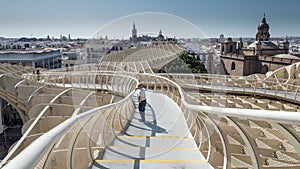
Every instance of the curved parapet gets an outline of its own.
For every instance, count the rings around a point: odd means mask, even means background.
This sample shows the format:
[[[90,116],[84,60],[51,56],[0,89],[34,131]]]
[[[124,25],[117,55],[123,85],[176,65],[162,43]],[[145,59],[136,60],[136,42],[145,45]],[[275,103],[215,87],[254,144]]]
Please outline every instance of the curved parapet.
[[[156,72],[162,67],[178,57],[184,50],[184,47],[178,44],[160,44],[158,45],[144,46],[136,48],[112,53],[105,56],[101,59],[101,65],[106,62],[108,62],[113,63],[112,68],[105,68],[108,69],[112,69],[120,71],[126,70],[124,71],[139,72]],[[130,62],[136,64],[134,65],[136,66],[127,67],[126,63],[130,63]],[[142,64],[146,62],[146,68],[143,67],[143,65],[138,67],[136,65]],[[117,65],[115,64],[120,65],[121,62],[121,66],[114,66]],[[149,69],[150,66],[150,71]]]
[[[134,79],[129,77],[110,74],[94,74],[92,73],[88,75],[66,75],[42,74],[39,78],[44,84],[39,83],[41,87],[37,86],[32,92],[31,96],[23,100],[30,109],[28,113],[29,119],[23,126],[22,131],[23,135],[21,139],[11,148],[9,153],[2,162],[2,165],[13,158],[34,141],[50,131],[52,129],[70,119],[76,120],[78,115],[89,110],[102,106],[106,107],[107,104],[112,104],[108,107],[112,107],[110,111],[116,110],[114,106],[111,106],[116,102],[124,102],[124,97],[127,97],[127,104],[132,104],[128,95],[136,88],[138,82]],[[117,117],[121,120],[115,125],[118,126],[119,132],[125,127],[127,122],[130,117],[130,107],[124,116]],[[73,129],[70,129],[70,134],[61,135],[68,142],[75,142],[71,139]],[[98,119],[99,114],[101,116],[108,112],[105,107],[99,112],[94,110],[94,113],[98,112],[96,119],[102,120],[104,119]],[[79,120],[76,126],[80,128],[84,126],[86,123]],[[65,143],[61,140],[56,140],[61,142],[62,147],[70,145],[72,143]],[[107,142],[111,142],[115,133],[116,132],[108,134],[109,135],[113,134]],[[110,113],[109,113],[107,118],[117,118]],[[34,79],[37,77],[28,75],[27,78]],[[81,131],[86,133],[86,130]],[[91,116],[87,119],[90,120]],[[58,134],[62,134],[60,131]]]
[[[298,108],[294,109],[291,107],[299,106],[288,103],[285,105],[279,105],[265,99],[261,99],[261,102],[258,98],[232,97],[216,93],[204,94],[206,101],[199,98],[199,86],[190,86],[187,93],[183,90],[175,83],[166,78],[159,77],[154,75],[141,75],[142,82],[146,84],[148,88],[164,93],[174,100],[181,108],[185,116],[190,127],[191,133],[194,133],[194,138],[200,150],[206,157],[209,163],[218,168],[229,168],[242,167],[246,166],[255,168],[272,167],[296,167],[300,165],[297,161],[300,159],[299,139],[299,135],[290,129],[282,126],[288,126],[292,128],[299,125],[300,114],[297,112]],[[196,79],[203,79],[205,78],[190,77],[193,75],[184,75],[177,78],[173,75],[172,79],[185,88],[189,87],[183,83],[189,80],[194,84],[197,83]],[[198,102],[190,103],[186,102],[188,97],[193,97]],[[237,107],[229,109],[227,103],[232,103]],[[288,159],[296,159],[293,162],[285,159],[284,156]],[[253,102],[253,99],[259,100],[258,103]],[[217,82],[217,77],[213,77],[214,81]],[[272,107],[272,111],[266,109]],[[196,89],[194,94],[192,88]]]
[[[0,74],[3,74],[15,76],[21,76],[26,73],[32,73],[36,71],[36,69],[31,67],[26,67],[28,66],[24,67],[19,65],[13,65],[5,63],[1,64],[0,65]]]
[[[287,84],[300,86],[300,78],[299,74],[300,70],[300,64],[299,62],[288,66],[283,67],[278,69],[273,72],[268,72],[265,79],[266,80],[277,79],[275,80],[279,83]]]
[[[23,126],[24,140],[12,149],[13,155],[7,157],[2,163],[7,168],[86,168],[97,160],[109,162],[132,162],[145,161],[145,159],[127,157],[130,159],[103,159],[105,151],[111,146],[118,136],[126,137],[126,130],[131,123],[136,107],[133,94],[138,83],[143,83],[149,92],[156,93],[161,93],[173,101],[181,111],[197,149],[203,156],[205,160],[200,162],[206,162],[215,168],[296,168],[300,166],[299,127],[300,123],[298,86],[293,84],[285,84],[273,79],[263,79],[259,76],[245,77],[216,75],[184,74],[167,74],[139,73],[135,71],[101,70],[105,67],[108,68],[112,62],[106,62],[108,66],[90,65],[85,65],[73,72],[48,72],[42,73],[39,79],[35,76],[25,75],[26,79],[39,80],[39,83],[22,79],[13,81],[17,86],[30,89],[32,95],[27,98],[25,93],[20,95],[19,100],[23,100],[24,107],[28,107],[28,122]],[[117,65],[115,61],[112,66],[125,68],[124,63]],[[133,136],[127,135],[129,137],[141,138],[138,132]],[[159,110],[161,107],[154,107],[153,110]],[[29,84],[37,87],[26,87]],[[143,147],[134,147],[142,150]],[[7,86],[8,91],[13,90]],[[171,160],[163,162],[175,162]],[[107,96],[112,96],[108,100]]]

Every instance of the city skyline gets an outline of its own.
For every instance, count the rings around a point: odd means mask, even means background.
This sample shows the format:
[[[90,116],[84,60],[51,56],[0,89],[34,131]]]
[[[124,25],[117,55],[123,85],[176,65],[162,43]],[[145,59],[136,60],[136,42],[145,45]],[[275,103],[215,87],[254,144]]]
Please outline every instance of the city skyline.
[[[204,0],[192,0],[182,1],[166,0],[162,1],[156,0],[146,2],[137,0],[119,1],[121,0],[98,0],[78,1],[80,0],[69,1],[47,0],[42,2],[37,0],[31,0],[23,1],[11,0],[1,2],[0,19],[1,24],[0,29],[0,37],[47,37],[47,35],[57,37],[70,34],[72,38],[89,38],[96,35],[99,30],[109,23],[127,16],[133,16],[137,13],[141,14],[150,12],[159,13],[164,13],[171,16],[176,16],[187,21],[195,26],[207,37],[218,37],[221,33],[228,37],[254,37],[257,30],[257,25],[260,23],[264,13],[271,28],[270,31],[272,37],[296,36],[300,36],[299,30],[300,24],[297,19],[300,17],[300,11],[296,9],[300,4],[300,2],[293,0],[286,2],[277,0],[271,1],[260,1],[256,0],[243,2],[236,0],[223,1],[219,0],[212,1]],[[157,33],[160,29],[168,35],[173,36],[200,37],[192,31],[185,31],[191,34],[181,34],[180,30],[187,28],[171,25],[167,27],[158,23],[165,22],[160,18],[155,19],[153,15],[153,21],[149,23],[129,18],[127,23],[121,27],[120,35],[115,36],[119,38],[122,36],[127,37],[131,34],[132,22],[136,22],[138,31]]]

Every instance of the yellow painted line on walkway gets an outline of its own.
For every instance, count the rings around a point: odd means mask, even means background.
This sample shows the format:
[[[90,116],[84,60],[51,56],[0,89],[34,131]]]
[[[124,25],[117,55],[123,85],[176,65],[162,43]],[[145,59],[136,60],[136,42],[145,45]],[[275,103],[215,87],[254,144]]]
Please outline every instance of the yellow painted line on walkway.
[[[130,159],[128,160],[94,160],[94,161],[99,163],[103,162],[110,163],[126,163],[127,162],[132,163],[136,160],[132,160]]]
[[[177,147],[171,148],[155,147],[148,147],[132,146],[109,146],[109,148],[129,148],[127,149],[142,148],[150,149],[159,150],[182,150],[193,151],[197,151],[200,149],[194,148],[189,148]]]
[[[117,136],[121,138],[123,137],[124,138],[141,138],[139,139],[153,138],[168,139],[172,139],[187,140],[194,140],[194,138],[184,137],[169,136]]]
[[[139,162],[144,163],[200,163],[204,164],[208,162],[205,160],[139,160]],[[95,162],[102,163],[132,163],[136,161],[134,160],[129,159],[127,160],[95,160]]]

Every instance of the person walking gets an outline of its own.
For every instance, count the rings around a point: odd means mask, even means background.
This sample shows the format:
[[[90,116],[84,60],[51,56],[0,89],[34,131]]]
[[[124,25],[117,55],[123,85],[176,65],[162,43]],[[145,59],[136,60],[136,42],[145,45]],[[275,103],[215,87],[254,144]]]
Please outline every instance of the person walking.
[[[138,104],[139,111],[141,118],[139,121],[141,122],[145,122],[145,114],[146,98],[146,91],[143,85],[144,84],[139,84],[137,88],[135,88],[140,90],[137,95],[138,96],[138,100],[139,106]]]

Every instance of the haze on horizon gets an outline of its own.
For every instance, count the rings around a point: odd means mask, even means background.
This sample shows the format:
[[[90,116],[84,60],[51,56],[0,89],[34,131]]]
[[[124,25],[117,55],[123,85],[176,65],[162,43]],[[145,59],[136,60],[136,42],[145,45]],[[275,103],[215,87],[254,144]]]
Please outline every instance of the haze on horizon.
[[[13,0],[6,0],[1,2],[0,11],[0,24],[0,37],[47,37],[47,35],[53,36],[57,38],[61,35],[68,36],[70,33],[72,38],[88,38],[94,36],[99,29],[108,23],[125,16],[137,13],[151,12],[166,13],[185,19],[193,24],[200,29],[202,33],[208,37],[218,37],[223,34],[227,37],[254,37],[257,30],[257,25],[260,23],[264,13],[270,26],[271,37],[300,36],[300,24],[298,21],[300,17],[300,10],[297,9],[300,5],[300,1],[296,0],[290,0],[286,1],[278,0],[267,1],[255,0],[250,1],[230,0],[225,1],[223,0],[188,0],[184,1],[180,0],[154,0],[150,1],[130,0],[89,0],[85,1],[79,0],[46,0],[42,1],[36,0],[27,0],[23,1]],[[200,37],[193,31],[186,31],[178,25],[168,24],[171,26],[166,28],[159,24],[159,18],[154,17],[153,21],[148,23],[142,23],[136,22],[138,33],[145,32],[150,32],[157,33],[161,28],[163,33],[171,36],[175,36],[181,33],[186,33],[181,36],[192,37]],[[131,33],[132,25],[133,20],[118,29],[124,37],[128,37]]]

